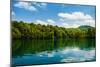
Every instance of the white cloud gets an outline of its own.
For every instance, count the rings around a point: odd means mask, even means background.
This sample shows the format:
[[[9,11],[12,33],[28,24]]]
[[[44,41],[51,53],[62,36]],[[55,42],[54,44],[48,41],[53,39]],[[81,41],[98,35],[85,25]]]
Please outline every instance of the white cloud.
[[[80,12],[74,12],[72,13],[59,13],[58,16],[59,16],[66,19],[71,20],[88,20],[93,19],[91,16],[86,14],[86,16],[84,13]]]
[[[51,24],[54,24],[55,22],[55,21],[51,19],[47,19],[47,22]]]
[[[42,6],[47,6],[47,4],[45,3],[41,3]]]
[[[60,17],[60,21],[65,22],[65,23],[63,23],[64,26],[74,27],[73,26],[76,27],[80,25],[89,25],[95,27],[95,20],[90,15],[87,14],[85,14],[81,12],[73,12],[73,13],[58,13],[58,15]],[[67,23],[70,23],[70,26],[69,26],[69,24],[67,24]],[[66,24],[65,24],[66,23]],[[71,24],[72,23],[72,24]]]
[[[81,25],[76,24],[72,24],[62,23],[62,27],[69,28],[76,28],[80,26]]]
[[[43,3],[33,2],[31,3],[38,7],[45,8],[47,5],[47,3]]]
[[[64,58],[60,61],[63,62],[72,62],[83,61],[92,60],[95,56],[95,50],[94,49],[92,50],[88,50],[88,51],[77,49],[78,48],[74,49],[75,48],[69,49],[68,48],[61,52],[62,54],[63,56],[63,54],[66,55],[66,58]],[[69,55],[70,54],[72,55]]]
[[[94,27],[95,27],[95,20],[91,19],[92,20],[84,20],[85,23]]]
[[[38,24],[47,25],[51,25],[56,26],[56,25],[60,27],[71,28],[76,28],[80,26],[81,25],[75,24],[70,24],[63,22],[59,25],[60,24],[57,24],[54,20],[50,19],[45,20],[47,21],[40,20],[36,20],[36,23],[34,24]],[[58,21],[58,23],[59,23],[59,22]]]
[[[47,53],[47,56],[50,57],[54,57],[55,52],[54,54],[54,52],[50,53]]]
[[[54,57],[55,53],[54,51],[50,52],[44,51],[45,52],[41,52],[37,54],[37,56],[44,57],[44,56],[49,57]]]
[[[48,23],[44,21],[40,20],[36,20],[36,23],[34,24],[38,24],[47,25]]]
[[[36,20],[36,23],[34,24],[38,24],[47,25],[54,25],[54,23],[56,22],[51,19],[47,19],[46,21],[40,20]]]
[[[13,17],[15,14],[15,12],[13,11],[11,13]]]
[[[37,10],[33,5],[32,7],[32,3],[28,2],[19,2],[14,5],[15,7],[22,8],[26,10],[33,11],[37,11]]]

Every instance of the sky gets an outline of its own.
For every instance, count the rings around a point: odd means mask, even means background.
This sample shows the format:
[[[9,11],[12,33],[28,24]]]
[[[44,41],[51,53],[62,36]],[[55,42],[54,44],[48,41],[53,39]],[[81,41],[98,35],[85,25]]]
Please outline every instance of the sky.
[[[51,25],[56,26],[56,25],[60,27],[71,28],[76,28],[80,26],[81,25],[89,25],[95,27],[95,18],[96,20],[95,15],[96,17],[95,12],[95,6],[83,5],[68,4],[56,3],[52,3],[36,2],[31,2],[33,1],[29,2],[15,1],[12,3],[12,10],[11,14],[12,16],[12,20],[23,21],[27,22],[28,23],[40,24],[45,25]]]

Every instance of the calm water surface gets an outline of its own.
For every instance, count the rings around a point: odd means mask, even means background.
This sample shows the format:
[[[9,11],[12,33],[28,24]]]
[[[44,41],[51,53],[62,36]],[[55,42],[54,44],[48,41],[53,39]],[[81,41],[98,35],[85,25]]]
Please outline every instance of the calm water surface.
[[[77,40],[73,39],[69,39],[65,40],[60,39],[58,40],[14,40],[12,43],[12,65],[30,65],[45,64],[57,63],[70,62],[79,62],[90,61],[94,61],[96,60],[95,49],[95,39],[82,39],[78,40],[77,38]]]

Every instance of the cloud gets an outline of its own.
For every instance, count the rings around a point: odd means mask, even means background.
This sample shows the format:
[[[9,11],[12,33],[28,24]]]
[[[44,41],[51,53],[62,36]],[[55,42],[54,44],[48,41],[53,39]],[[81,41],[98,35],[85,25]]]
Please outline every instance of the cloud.
[[[47,5],[47,3],[41,3],[33,2],[31,3],[38,7],[43,8],[45,8]]]
[[[13,12],[12,10],[11,15],[14,16],[15,14],[14,10]]]
[[[66,19],[71,20],[89,20],[93,19],[91,16],[86,14],[86,16],[84,13],[80,12],[74,12],[72,13],[59,13],[58,16],[59,16]]]
[[[44,56],[47,57],[54,57],[55,53],[54,51],[50,52],[44,51],[45,52],[41,52],[37,54],[37,56],[44,57]]]
[[[54,24],[55,22],[55,21],[51,19],[47,19],[47,22],[51,24]]]
[[[47,53],[47,56],[50,57],[54,57],[55,52],[51,52],[53,53]]]
[[[80,26],[81,25],[75,24],[74,24],[62,23],[62,27],[69,28],[76,28]]]
[[[22,8],[26,10],[33,11],[37,11],[37,10],[33,5],[32,7],[32,3],[28,2],[19,2],[14,5],[15,7]]]
[[[78,61],[84,61],[93,60],[95,56],[95,49],[86,51],[87,50],[80,50],[79,48],[75,48],[69,49],[68,48],[64,49],[62,52],[61,50],[61,55],[62,55],[66,56],[60,61],[63,62],[78,62],[76,61],[80,62]]]
[[[41,3],[42,6],[47,6],[47,4],[45,3]]]
[[[58,13],[59,18],[60,16],[60,21],[64,22],[63,25],[65,26],[72,27],[76,27],[80,25],[89,25],[95,27],[95,21],[90,15],[82,13],[83,12],[74,12],[72,13]],[[68,25],[68,23],[69,23],[69,24]]]
[[[70,47],[66,47],[64,50],[60,51],[63,55],[64,54],[75,51],[77,51],[75,52],[79,51],[81,50],[77,47],[73,48],[73,47],[68,48]]]
[[[42,24],[42,25],[53,25],[53,26],[56,26],[56,25],[60,27],[65,27],[65,28],[76,28],[79,27],[80,25],[74,23],[74,24],[68,24],[69,23],[61,22],[61,23],[58,22],[57,24],[54,20],[51,19],[46,19],[44,22],[43,20],[39,20],[40,19],[36,20],[36,23],[35,24]],[[59,24],[58,23],[59,23]]]
[[[34,24],[38,24],[47,25],[48,23],[44,21],[40,20],[36,20],[36,23]]]
[[[40,20],[36,20],[36,23],[34,24],[38,24],[47,25],[54,25],[55,21],[51,19],[47,19],[46,21]]]

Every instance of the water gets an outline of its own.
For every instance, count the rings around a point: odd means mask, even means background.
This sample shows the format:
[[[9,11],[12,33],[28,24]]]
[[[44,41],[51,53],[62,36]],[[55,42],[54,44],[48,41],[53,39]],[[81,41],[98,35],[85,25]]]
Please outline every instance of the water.
[[[95,49],[95,39],[82,39],[78,40],[77,38],[77,40],[73,39],[66,39],[68,40],[64,39],[63,40],[61,39],[57,40],[14,40],[12,43],[12,65],[30,65],[45,64],[63,63],[68,62],[68,63],[71,62],[79,62],[90,61],[94,61],[96,60]]]

